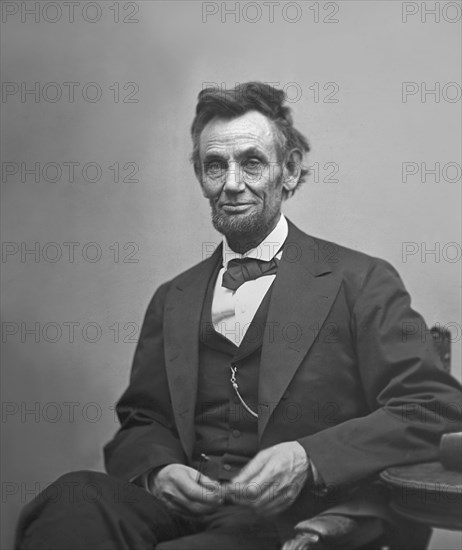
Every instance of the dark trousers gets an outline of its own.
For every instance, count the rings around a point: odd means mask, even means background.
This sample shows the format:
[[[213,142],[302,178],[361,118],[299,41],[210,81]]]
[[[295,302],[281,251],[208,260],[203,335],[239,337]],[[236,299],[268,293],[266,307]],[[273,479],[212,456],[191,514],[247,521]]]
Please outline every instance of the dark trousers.
[[[278,550],[282,545],[277,531],[272,523],[256,516],[250,509],[239,506],[225,506],[206,518],[187,520],[169,511],[163,503],[141,488],[131,483],[122,482],[104,473],[88,471],[81,471],[64,475],[48,487],[24,508],[18,523],[15,550],[154,550]]]

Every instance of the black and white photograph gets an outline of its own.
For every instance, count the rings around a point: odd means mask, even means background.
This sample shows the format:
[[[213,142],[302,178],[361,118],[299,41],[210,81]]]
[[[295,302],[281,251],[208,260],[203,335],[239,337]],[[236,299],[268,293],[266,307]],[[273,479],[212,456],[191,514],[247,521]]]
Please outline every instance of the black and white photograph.
[[[462,1],[340,0],[259,1],[143,0],[2,0],[0,33],[1,231],[1,550],[460,550],[462,546],[462,208]]]

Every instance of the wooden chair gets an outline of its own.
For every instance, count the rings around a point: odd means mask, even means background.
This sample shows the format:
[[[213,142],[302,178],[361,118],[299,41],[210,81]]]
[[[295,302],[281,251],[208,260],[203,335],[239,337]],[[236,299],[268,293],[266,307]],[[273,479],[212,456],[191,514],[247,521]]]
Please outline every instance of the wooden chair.
[[[383,529],[383,523],[375,518],[355,518],[344,516],[316,516],[300,523],[296,527],[297,535],[283,545],[283,550],[330,550],[337,549],[360,550],[401,550],[405,548],[409,550],[426,550],[432,532],[429,526],[397,518],[396,526],[399,533],[394,541],[388,540]],[[437,352],[445,371],[450,372],[451,344],[451,336],[449,331],[437,325],[431,328],[431,334]]]

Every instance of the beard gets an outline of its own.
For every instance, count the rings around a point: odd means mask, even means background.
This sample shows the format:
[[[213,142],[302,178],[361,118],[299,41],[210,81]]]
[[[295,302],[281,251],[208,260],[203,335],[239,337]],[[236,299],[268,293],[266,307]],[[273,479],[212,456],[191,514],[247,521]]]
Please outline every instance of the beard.
[[[215,229],[226,237],[229,244],[234,251],[242,254],[255,247],[270,233],[279,217],[280,208],[275,206],[271,209],[255,210],[246,215],[240,214],[228,215],[218,210],[214,201],[210,201],[212,216],[212,223]]]
[[[215,205],[211,203],[212,215],[212,222],[215,229],[219,232],[227,237],[243,237],[256,232],[262,225],[262,213],[254,211],[246,215],[227,215],[218,211]]]

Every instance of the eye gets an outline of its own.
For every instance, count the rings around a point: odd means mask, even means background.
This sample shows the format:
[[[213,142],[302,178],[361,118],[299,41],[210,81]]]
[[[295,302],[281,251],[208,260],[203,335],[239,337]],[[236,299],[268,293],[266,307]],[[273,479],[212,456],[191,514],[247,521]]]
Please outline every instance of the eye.
[[[208,177],[215,178],[221,177],[221,176],[225,170],[225,166],[223,162],[218,160],[214,160],[207,162],[205,165],[205,172]]]
[[[250,158],[243,161],[242,166],[246,173],[247,173],[251,175],[257,175],[261,173],[262,169],[262,162],[257,158]]]

